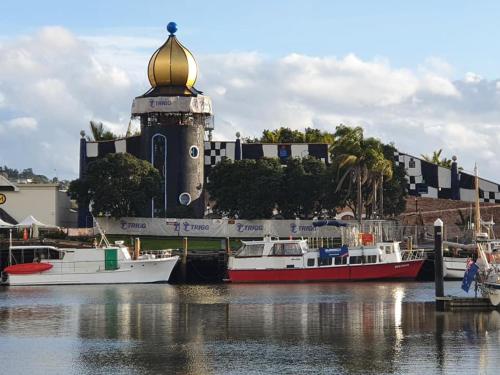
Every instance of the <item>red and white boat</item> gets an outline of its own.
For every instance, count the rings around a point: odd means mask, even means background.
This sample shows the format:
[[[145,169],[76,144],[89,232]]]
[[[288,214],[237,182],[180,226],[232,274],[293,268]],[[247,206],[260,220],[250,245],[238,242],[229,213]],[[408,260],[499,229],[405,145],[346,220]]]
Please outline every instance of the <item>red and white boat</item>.
[[[423,250],[401,250],[398,242],[381,242],[374,245],[349,248],[345,245],[337,249],[309,249],[306,240],[275,240],[267,237],[260,241],[244,241],[242,245],[234,255],[229,257],[228,266],[228,281],[237,283],[331,281],[375,280],[396,279],[415,279],[420,271],[425,259]]]

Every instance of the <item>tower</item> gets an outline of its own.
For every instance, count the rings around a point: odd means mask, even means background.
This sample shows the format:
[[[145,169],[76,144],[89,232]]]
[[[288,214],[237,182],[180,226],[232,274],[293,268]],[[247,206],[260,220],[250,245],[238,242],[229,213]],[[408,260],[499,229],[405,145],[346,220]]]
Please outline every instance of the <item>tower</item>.
[[[134,99],[132,106],[132,116],[140,119],[141,133],[141,154],[158,169],[162,177],[162,197],[153,200],[148,210],[151,217],[174,217],[184,214],[201,217],[205,208],[203,191],[204,179],[204,145],[205,131],[213,128],[211,99],[194,88],[198,73],[197,64],[191,52],[180,43],[175,35],[178,26],[171,21],[166,28],[170,34],[166,42],[153,53],[148,66],[148,76],[151,87],[146,93]]]

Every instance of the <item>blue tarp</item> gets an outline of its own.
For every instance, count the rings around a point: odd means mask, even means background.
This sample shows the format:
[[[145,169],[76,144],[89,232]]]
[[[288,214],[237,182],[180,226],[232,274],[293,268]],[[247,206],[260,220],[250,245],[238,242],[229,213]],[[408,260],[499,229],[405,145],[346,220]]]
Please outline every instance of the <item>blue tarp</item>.
[[[348,249],[347,245],[342,245],[342,247],[340,248],[320,248],[319,251],[319,255],[321,259],[337,257],[341,257],[348,256]]]
[[[312,221],[314,222],[312,223],[314,227],[331,226],[339,227],[343,227],[347,226],[347,223],[342,222],[335,220],[320,220],[316,221]]]

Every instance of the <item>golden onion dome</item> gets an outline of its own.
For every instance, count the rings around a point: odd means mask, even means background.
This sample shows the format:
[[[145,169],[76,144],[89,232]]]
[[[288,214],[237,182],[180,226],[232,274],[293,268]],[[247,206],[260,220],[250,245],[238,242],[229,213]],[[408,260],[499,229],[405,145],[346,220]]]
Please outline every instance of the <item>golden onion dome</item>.
[[[154,88],[158,86],[185,86],[189,88],[195,84],[197,77],[197,64],[191,52],[180,43],[174,34],[177,30],[177,26],[174,22],[170,22],[167,26],[170,35],[165,43],[159,48],[155,52],[150,59],[148,67],[148,76],[151,86]]]

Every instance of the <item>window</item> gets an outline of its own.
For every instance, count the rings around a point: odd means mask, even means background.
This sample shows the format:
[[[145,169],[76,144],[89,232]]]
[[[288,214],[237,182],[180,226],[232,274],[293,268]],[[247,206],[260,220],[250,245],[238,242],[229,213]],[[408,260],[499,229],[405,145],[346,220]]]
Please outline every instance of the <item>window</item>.
[[[273,256],[301,256],[302,254],[302,250],[299,243],[275,243],[271,251],[270,255]]]
[[[319,266],[327,266],[332,265],[332,258],[330,257],[326,258],[318,258],[318,262]]]
[[[415,160],[412,158],[410,158],[409,163],[409,168],[415,168]]]
[[[392,246],[388,245],[390,246],[385,246],[385,253],[387,254],[391,254],[392,252]]]
[[[307,266],[310,267],[314,267],[315,265],[315,259],[313,258],[311,258],[307,260]]]
[[[345,256],[343,257],[335,257],[335,265],[342,265],[347,264],[347,257]]]
[[[194,159],[198,158],[199,154],[199,148],[196,146],[194,145],[190,147],[189,152],[190,157]]]
[[[189,205],[191,202],[191,197],[189,193],[185,192],[181,194],[180,193],[179,200],[180,204],[184,205],[185,206]]]
[[[349,263],[352,264],[362,264],[363,258],[362,256],[351,256],[350,259]]]
[[[238,250],[235,255],[235,257],[261,257],[263,253],[264,249],[264,244],[255,244],[249,245],[243,244]]]
[[[375,255],[371,255],[369,256],[365,256],[364,259],[364,263],[376,263],[377,261],[377,256]]]

